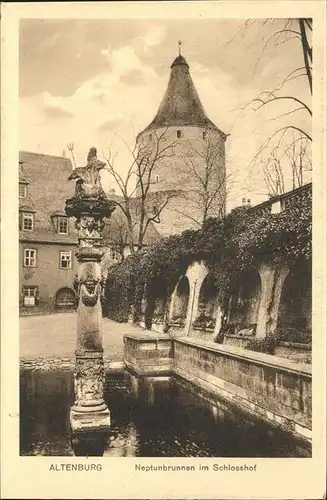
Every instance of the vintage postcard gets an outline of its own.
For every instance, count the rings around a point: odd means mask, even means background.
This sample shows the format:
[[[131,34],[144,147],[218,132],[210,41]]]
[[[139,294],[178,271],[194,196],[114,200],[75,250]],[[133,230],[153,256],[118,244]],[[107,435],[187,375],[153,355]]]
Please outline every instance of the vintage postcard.
[[[323,1],[246,1],[2,3],[1,73],[2,325],[2,411],[2,498],[191,499],[323,499],[325,494],[326,440],[326,13]]]

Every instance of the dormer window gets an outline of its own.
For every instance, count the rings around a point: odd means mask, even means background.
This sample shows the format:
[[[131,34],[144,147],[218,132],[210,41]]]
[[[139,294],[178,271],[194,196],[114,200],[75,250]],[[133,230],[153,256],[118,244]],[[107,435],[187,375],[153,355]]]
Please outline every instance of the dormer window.
[[[181,138],[182,136],[182,131],[181,130],[177,130],[177,138]]]
[[[26,198],[27,196],[27,184],[22,182],[19,182],[19,198]]]
[[[35,217],[34,219],[35,210],[26,205],[24,205],[20,207],[19,220],[19,226],[20,230],[29,231],[33,231],[34,229]]]
[[[32,231],[34,228],[34,214],[32,213],[23,213],[22,216],[22,228],[23,230]]]
[[[58,226],[58,233],[61,234],[68,234],[68,221],[66,217],[58,217],[57,228]]]
[[[54,212],[51,217],[54,231],[62,235],[68,235],[69,230],[68,219],[64,212]]]

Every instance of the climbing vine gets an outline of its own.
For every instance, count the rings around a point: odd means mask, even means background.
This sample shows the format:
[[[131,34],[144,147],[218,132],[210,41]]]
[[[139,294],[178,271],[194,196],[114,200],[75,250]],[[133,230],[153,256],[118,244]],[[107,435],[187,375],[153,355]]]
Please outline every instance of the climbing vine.
[[[161,278],[166,288],[167,296],[171,295],[181,275],[185,273],[189,265],[195,261],[204,261],[215,281],[215,285],[219,291],[219,299],[222,303],[226,301],[242,272],[246,272],[261,262],[285,262],[291,265],[300,259],[311,259],[311,238],[312,224],[311,193],[301,197],[292,199],[286,210],[275,214],[260,212],[243,207],[234,209],[225,218],[219,219],[212,218],[208,219],[201,230],[188,230],[179,235],[174,235],[160,240],[151,246],[126,258],[123,262],[110,269],[105,289],[108,316],[117,321],[127,321],[131,314],[135,322],[142,316],[142,299],[147,300],[153,292],[151,285],[154,278]]]

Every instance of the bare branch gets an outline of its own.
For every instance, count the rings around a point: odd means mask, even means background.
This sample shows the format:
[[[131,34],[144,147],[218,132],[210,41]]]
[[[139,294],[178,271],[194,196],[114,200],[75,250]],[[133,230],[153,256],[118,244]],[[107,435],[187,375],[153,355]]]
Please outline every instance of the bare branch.
[[[257,98],[253,99],[252,102],[260,102],[260,106],[256,109],[260,109],[266,105],[273,102],[280,100],[292,100],[302,105],[302,107],[308,111],[310,115],[311,116],[312,116],[312,112],[311,110],[304,102],[297,98],[293,96],[275,96],[271,93],[269,93],[273,95],[273,97],[265,101],[263,99]]]

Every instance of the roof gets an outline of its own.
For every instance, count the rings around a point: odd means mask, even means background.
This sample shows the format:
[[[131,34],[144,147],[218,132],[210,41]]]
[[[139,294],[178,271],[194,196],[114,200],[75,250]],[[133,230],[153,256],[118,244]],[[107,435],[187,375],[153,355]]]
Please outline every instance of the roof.
[[[20,211],[25,212],[35,213],[37,211],[35,210],[31,207],[27,205],[20,205],[19,208]]]
[[[77,234],[71,234],[67,235],[59,234],[53,230],[39,228],[34,231],[20,231],[19,241],[23,242],[40,243],[60,244],[73,245],[77,245],[78,243]]]
[[[212,128],[219,130],[213,122],[208,118],[198,95],[189,71],[189,66],[186,60],[183,56],[179,55],[173,62],[171,66],[171,71],[169,83],[156,115],[150,124],[146,127],[144,131],[164,126],[195,126]]]
[[[19,157],[20,163],[20,178],[22,178],[28,183],[27,192],[27,196],[19,199],[20,210],[30,211],[34,211],[34,227],[33,231],[20,231],[20,240],[29,241],[35,241],[51,243],[77,243],[77,233],[72,219],[68,222],[69,228],[68,235],[60,235],[57,233],[53,223],[53,214],[60,214],[65,215],[65,201],[73,196],[74,192],[74,183],[67,180],[72,170],[72,165],[70,160],[63,157],[36,153],[24,151],[20,151]]]

